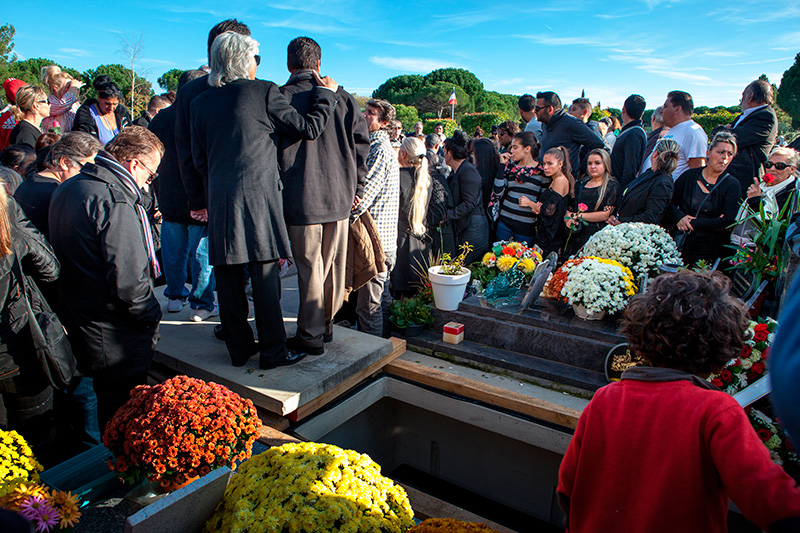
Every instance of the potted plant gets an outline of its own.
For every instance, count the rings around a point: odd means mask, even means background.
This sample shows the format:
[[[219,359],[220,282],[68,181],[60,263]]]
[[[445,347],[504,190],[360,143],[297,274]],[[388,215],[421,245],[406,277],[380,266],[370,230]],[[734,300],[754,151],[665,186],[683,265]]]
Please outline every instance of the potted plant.
[[[682,266],[682,260],[674,239],[662,228],[656,224],[637,223],[624,223],[614,226],[609,225],[592,236],[583,248],[582,255],[605,258],[615,260],[631,270],[636,279],[646,273],[651,277],[661,274],[660,265],[666,264]]]
[[[108,461],[109,468],[116,471],[123,480],[133,483],[145,478],[160,485],[164,491],[174,490],[211,470],[224,466],[235,468],[236,462],[249,458],[261,424],[252,401],[245,399],[221,385],[185,376],[177,376],[154,386],[138,386],[131,393],[131,399],[118,410],[105,429],[102,441],[114,457]]]
[[[637,290],[631,270],[615,260],[596,257],[587,257],[569,269],[561,293],[573,307],[577,317],[586,320],[598,320],[603,318],[606,313],[614,313],[623,309],[627,304],[629,298],[635,294]]]
[[[438,265],[432,266],[428,269],[428,275],[433,291],[436,309],[451,311],[456,310],[463,296],[471,275],[470,270],[463,265],[467,256],[472,250],[472,246],[465,242],[460,248],[461,253],[453,259],[449,253],[445,253],[440,260]]]
[[[530,280],[537,266],[542,260],[541,251],[534,247],[529,247],[524,243],[513,241],[497,241],[493,246],[491,250],[485,254],[480,262],[475,262],[469,266],[472,273],[472,278],[480,281],[482,286],[485,287],[500,274],[512,268],[516,268],[524,273],[526,282]]]
[[[390,309],[391,314],[390,319],[393,325],[407,337],[411,337],[419,335],[425,326],[434,322],[430,307],[424,303],[418,298],[404,298],[406,299],[396,300],[391,304]]]

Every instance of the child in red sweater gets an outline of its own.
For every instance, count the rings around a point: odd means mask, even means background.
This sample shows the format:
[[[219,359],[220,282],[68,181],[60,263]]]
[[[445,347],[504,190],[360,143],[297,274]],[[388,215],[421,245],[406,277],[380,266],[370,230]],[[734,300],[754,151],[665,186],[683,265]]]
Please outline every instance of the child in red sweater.
[[[652,366],[627,369],[619,382],[601,388],[583,412],[559,471],[558,500],[566,515],[565,524],[570,532],[727,532],[726,518],[730,497],[748,518],[766,532],[800,531],[800,490],[793,479],[773,462],[738,402],[706,381],[709,374],[718,372],[740,352],[747,323],[743,307],[729,295],[729,281],[719,274],[684,272],[656,277],[646,294],[636,296],[627,307],[622,328],[631,348]]]

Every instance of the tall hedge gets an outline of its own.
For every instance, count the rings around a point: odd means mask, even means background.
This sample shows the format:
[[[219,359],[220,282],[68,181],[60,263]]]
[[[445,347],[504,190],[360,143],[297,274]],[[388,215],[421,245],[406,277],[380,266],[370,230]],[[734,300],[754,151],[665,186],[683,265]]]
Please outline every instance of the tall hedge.
[[[437,123],[441,123],[443,126],[445,136],[448,137],[452,136],[455,130],[460,128],[454,119],[436,118],[431,119],[425,119],[423,125],[423,133],[426,134],[434,133],[434,129]]]
[[[733,121],[737,116],[725,110],[714,113],[696,114],[691,118],[703,128],[707,135],[709,135],[713,129],[721,125],[727,124]]]
[[[413,131],[414,125],[415,123],[420,121],[416,107],[399,104],[394,104],[396,112],[396,119],[402,122],[404,131]]]
[[[487,137],[492,127],[510,119],[508,114],[500,112],[485,112],[481,113],[469,113],[462,116],[460,120],[463,130],[472,135],[478,126],[482,128]]]

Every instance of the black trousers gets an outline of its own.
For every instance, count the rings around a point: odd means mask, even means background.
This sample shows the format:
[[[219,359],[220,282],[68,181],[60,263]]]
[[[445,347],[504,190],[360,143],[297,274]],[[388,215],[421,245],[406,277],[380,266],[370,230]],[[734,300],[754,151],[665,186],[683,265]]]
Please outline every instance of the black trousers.
[[[281,289],[279,264],[277,260],[266,262],[253,262],[245,264],[214,266],[221,322],[228,350],[233,360],[240,360],[256,353],[256,346],[251,328],[247,321],[249,314],[249,304],[245,289],[244,274],[245,266],[249,273],[252,286],[255,319],[259,342],[257,348],[263,358],[271,362],[284,357],[286,352],[286,336],[280,303]]]
[[[91,382],[97,398],[97,418],[101,437],[105,430],[105,427],[120,407],[126,403],[130,398],[130,391],[139,385],[147,385],[148,373],[143,373],[122,377],[106,377],[102,376],[93,378]]]

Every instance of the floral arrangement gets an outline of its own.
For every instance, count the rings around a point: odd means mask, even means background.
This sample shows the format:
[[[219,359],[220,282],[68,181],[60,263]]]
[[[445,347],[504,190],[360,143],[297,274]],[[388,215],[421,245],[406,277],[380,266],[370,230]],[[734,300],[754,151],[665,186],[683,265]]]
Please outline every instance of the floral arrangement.
[[[646,272],[653,277],[659,273],[658,266],[662,264],[683,264],[674,240],[664,229],[655,224],[635,223],[623,223],[615,226],[609,225],[592,236],[583,248],[583,255],[601,257],[615,260],[628,267],[637,278]]]
[[[745,342],[739,357],[730,361],[718,375],[711,375],[708,379],[713,384],[725,392],[732,395],[737,393],[762,377],[767,373],[766,364],[769,348],[773,340],[778,324],[775,320],[768,318],[757,321],[751,321],[746,333],[748,340]]]
[[[448,518],[431,518],[422,522],[409,530],[408,533],[490,533],[497,531],[482,523],[466,522]]]
[[[528,247],[526,243],[513,241],[498,241],[493,245],[492,250],[484,255],[481,262],[474,263],[469,267],[473,272],[473,279],[479,279],[485,287],[501,273],[515,268],[523,272],[526,278],[530,278],[537,266],[543,260],[540,251],[533,247]]]
[[[38,533],[45,533],[57,529],[62,530],[75,527],[81,515],[79,510],[80,504],[79,499],[70,492],[50,490],[44,485],[40,483],[28,483],[17,480],[4,484],[7,493],[0,499],[0,507],[19,514],[32,522]]]
[[[570,270],[577,265],[581,263],[585,259],[584,257],[568,259],[550,278],[545,285],[543,289],[542,295],[546,298],[558,300],[566,302],[566,298],[562,294],[562,289],[567,280]]]
[[[14,482],[30,483],[39,481],[39,473],[44,469],[35,458],[31,449],[24,438],[16,431],[6,431],[0,430],[0,497],[4,497],[14,489]]]
[[[117,471],[123,480],[134,482],[145,477],[154,482],[158,480],[164,488],[207,474],[210,470],[227,465],[235,469],[235,463],[249,457],[261,423],[252,402],[218,384],[184,376],[177,376],[154,386],[138,386],[131,393],[131,399],[119,409],[107,426],[103,438],[104,445],[115,455],[108,463],[110,469]]]
[[[766,173],[762,178],[762,182],[766,184],[771,184],[773,183],[775,179],[774,175],[770,173]]]
[[[473,250],[473,246],[466,242],[459,246],[460,251],[459,255],[453,258],[450,253],[444,253],[439,261],[440,268],[439,273],[443,275],[451,275],[456,276],[462,274],[462,268],[467,255]]]
[[[562,288],[561,293],[571,305],[583,305],[589,313],[598,313],[604,311],[613,313],[623,309],[627,304],[629,298],[635,294],[637,290],[631,270],[618,261],[597,257],[586,257],[578,264],[568,269],[567,279]]]
[[[298,532],[333,533],[402,532],[413,526],[413,513],[405,491],[391,480],[380,474],[380,467],[366,455],[327,444],[304,442],[274,447],[242,464],[238,472],[230,481],[224,497],[205,526],[205,532],[227,531]]]
[[[782,466],[788,462],[800,465],[800,460],[790,440],[787,438],[783,428],[765,413],[751,406],[745,409],[752,425],[760,439],[768,449],[773,462]]]

